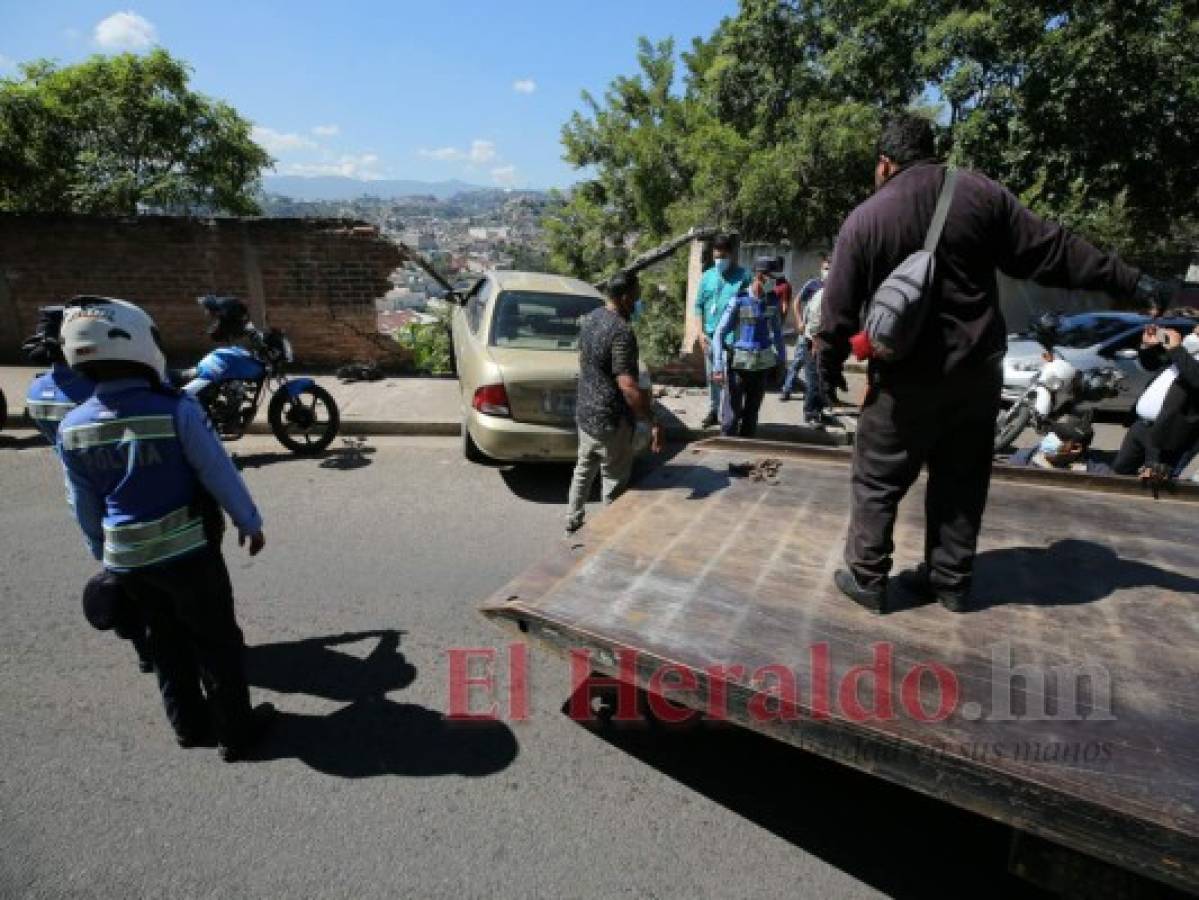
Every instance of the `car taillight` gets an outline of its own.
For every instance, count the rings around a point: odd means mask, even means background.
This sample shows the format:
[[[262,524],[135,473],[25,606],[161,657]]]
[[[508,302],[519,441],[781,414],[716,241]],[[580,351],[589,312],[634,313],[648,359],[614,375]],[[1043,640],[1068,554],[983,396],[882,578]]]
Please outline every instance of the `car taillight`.
[[[484,414],[495,416],[510,417],[511,413],[505,387],[501,384],[480,386],[475,392],[472,403],[474,409]]]

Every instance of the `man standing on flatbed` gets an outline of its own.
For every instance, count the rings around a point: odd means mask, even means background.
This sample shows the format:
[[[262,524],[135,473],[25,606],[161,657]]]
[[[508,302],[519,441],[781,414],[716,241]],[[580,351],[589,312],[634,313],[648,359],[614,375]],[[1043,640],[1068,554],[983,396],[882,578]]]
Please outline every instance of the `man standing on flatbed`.
[[[979,174],[960,170],[936,258],[935,280],[929,312],[912,351],[898,362],[869,361],[869,388],[858,424],[852,466],[852,510],[845,554],[846,567],[834,576],[839,590],[874,613],[885,612],[897,507],[923,466],[927,465],[925,558],[922,566],[899,576],[905,590],[923,599],[936,598],[954,612],[967,608],[977,540],[988,492],[1007,332],[998,305],[996,271],[1051,286],[1105,291],[1114,296],[1147,299],[1161,292],[1161,284],[1024,208],[1008,190]],[[887,124],[880,139],[875,176],[877,192],[849,215],[836,241],[829,279],[826,283],[817,345],[825,384],[837,384],[865,305],[894,268],[924,244],[947,168],[935,162],[932,125],[921,117],[901,113]]]

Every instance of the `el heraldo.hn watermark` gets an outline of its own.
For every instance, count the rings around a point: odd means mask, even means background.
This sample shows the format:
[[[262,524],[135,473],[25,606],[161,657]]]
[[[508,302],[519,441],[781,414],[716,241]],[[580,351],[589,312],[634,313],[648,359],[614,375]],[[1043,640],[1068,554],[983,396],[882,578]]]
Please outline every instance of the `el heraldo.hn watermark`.
[[[965,674],[938,660],[900,661],[891,642],[874,642],[862,661],[836,659],[827,642],[810,644],[804,665],[767,664],[751,668],[734,663],[710,665],[698,670],[674,663],[657,664],[630,648],[595,651],[580,646],[569,651],[566,713],[580,723],[596,721],[596,695],[615,693],[615,710],[607,719],[615,724],[644,722],[645,713],[638,701],[638,687],[645,687],[644,700],[656,722],[675,725],[730,721],[730,689],[750,687],[744,715],[756,723],[837,718],[851,723],[890,722],[905,716],[918,723],[937,724],[955,717],[964,722],[1100,722],[1113,720],[1111,674],[1095,661],[1048,666],[1014,662],[1011,645],[1000,641],[990,646],[988,663]],[[503,647],[457,647],[448,649],[449,672],[447,718],[456,721],[525,721],[531,717],[528,644],[513,643]],[[599,674],[597,670],[614,671],[614,676]]]

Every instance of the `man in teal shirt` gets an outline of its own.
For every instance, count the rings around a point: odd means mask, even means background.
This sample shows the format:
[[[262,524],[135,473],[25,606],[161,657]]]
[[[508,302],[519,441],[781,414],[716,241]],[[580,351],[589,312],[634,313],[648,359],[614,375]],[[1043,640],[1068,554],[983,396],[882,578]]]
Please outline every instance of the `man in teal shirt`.
[[[752,279],[747,271],[736,264],[732,238],[726,234],[720,234],[713,241],[714,265],[702,274],[694,308],[702,323],[706,377],[709,389],[710,407],[701,427],[710,427],[718,423],[721,400],[721,384],[713,380],[712,359],[712,345],[713,336],[729,303],[743,290],[748,287]]]

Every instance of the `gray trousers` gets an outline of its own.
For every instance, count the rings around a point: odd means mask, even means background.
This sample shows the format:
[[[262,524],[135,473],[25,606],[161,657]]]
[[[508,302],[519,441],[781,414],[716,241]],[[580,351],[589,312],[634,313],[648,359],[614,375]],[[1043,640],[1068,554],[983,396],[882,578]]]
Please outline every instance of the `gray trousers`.
[[[625,489],[630,479],[634,457],[634,428],[625,420],[616,430],[600,436],[593,436],[582,430],[578,431],[579,443],[577,460],[570,487],[567,520],[567,527],[572,530],[579,528],[584,520],[586,503],[596,474],[602,473],[602,497],[605,504],[613,502]]]
[[[899,503],[927,464],[925,560],[935,587],[961,592],[969,590],[979,530],[988,495],[1002,375],[997,364],[986,364],[935,381],[874,387],[861,413],[855,438],[852,471],[852,510],[844,560],[860,585],[873,588],[885,583],[892,564],[893,534]]]
[[[722,400],[723,386],[713,380],[713,373],[711,352],[704,352],[705,367],[705,373],[709,394],[709,414],[719,417],[722,407]]]

